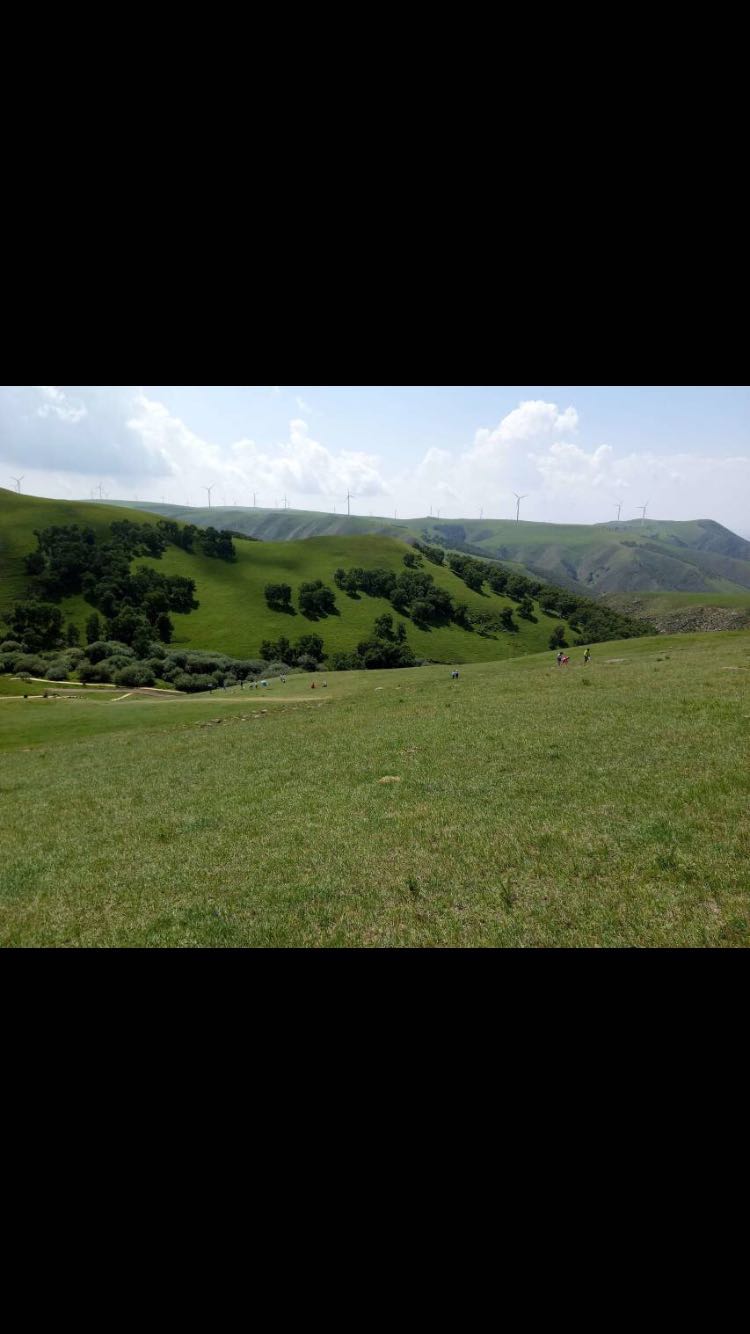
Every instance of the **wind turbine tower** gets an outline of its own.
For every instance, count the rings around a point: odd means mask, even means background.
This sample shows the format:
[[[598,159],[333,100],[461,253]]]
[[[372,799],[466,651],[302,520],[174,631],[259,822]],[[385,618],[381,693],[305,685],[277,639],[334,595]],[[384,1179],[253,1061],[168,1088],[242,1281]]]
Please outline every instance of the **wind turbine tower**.
[[[619,501],[621,502],[616,502],[617,514],[617,521],[620,522],[620,516],[623,502]]]
[[[14,477],[11,479],[15,481],[16,485],[17,494],[21,495],[20,483],[25,479],[25,475],[18,478]]]
[[[518,523],[520,519],[520,504],[523,499],[528,498],[528,494],[524,495],[518,495],[518,493],[513,493],[517,500],[517,511],[516,522]]]
[[[647,503],[641,507],[642,514],[642,518],[641,525],[643,527],[645,523],[645,517],[647,508],[649,502],[645,502]]]
[[[207,492],[208,500],[208,508],[211,509],[211,498],[212,492],[216,484],[211,485],[213,486],[208,487],[204,486],[203,489]]]

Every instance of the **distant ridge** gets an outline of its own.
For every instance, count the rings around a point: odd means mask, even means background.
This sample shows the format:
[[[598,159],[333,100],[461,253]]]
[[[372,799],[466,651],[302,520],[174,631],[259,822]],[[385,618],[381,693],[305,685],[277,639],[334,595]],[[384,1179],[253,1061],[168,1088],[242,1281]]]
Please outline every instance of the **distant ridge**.
[[[750,542],[712,520],[670,521],[640,519],[591,525],[549,524],[507,520],[439,520],[429,517],[402,520],[298,510],[236,507],[182,507],[163,503],[111,501],[107,504],[125,506],[204,527],[211,525],[275,542],[326,536],[382,535],[408,541],[419,539],[507,562],[529,573],[590,596],[635,592],[729,593],[750,590]]]

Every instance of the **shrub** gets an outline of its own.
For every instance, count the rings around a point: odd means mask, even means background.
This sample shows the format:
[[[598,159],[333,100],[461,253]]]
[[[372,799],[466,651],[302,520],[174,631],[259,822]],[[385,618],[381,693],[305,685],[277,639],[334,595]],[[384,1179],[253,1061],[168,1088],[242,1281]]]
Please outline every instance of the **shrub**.
[[[55,682],[62,681],[67,681],[69,669],[67,662],[59,661],[48,665],[45,674],[47,679]]]
[[[323,584],[321,580],[311,581],[300,585],[298,598],[300,610],[306,616],[313,618],[336,614],[337,610],[334,591]]]
[[[41,677],[45,677],[47,664],[42,657],[29,654],[22,654],[15,657],[14,666],[13,670],[18,675],[23,675]]]
[[[9,654],[14,653],[23,653],[23,647],[19,642],[12,640],[5,640],[0,645],[0,653],[5,653]]]
[[[134,659],[133,650],[127,645],[119,641],[107,640],[109,641],[96,641],[88,645],[86,655],[89,662],[95,664],[116,655],[123,656],[129,659]]]
[[[565,626],[559,625],[553,632],[549,640],[549,648],[553,650],[569,647],[565,637]]]
[[[111,674],[105,661],[101,661],[94,663],[87,659],[83,659],[79,665],[78,669],[78,673],[80,681],[85,684],[90,683],[109,683],[111,680]]]
[[[146,687],[153,686],[155,680],[154,673],[145,662],[127,664],[115,673],[114,680],[118,686],[133,687]]]
[[[181,673],[172,682],[177,690],[189,693],[207,692],[216,688],[216,683],[212,675],[200,674],[195,674]]]

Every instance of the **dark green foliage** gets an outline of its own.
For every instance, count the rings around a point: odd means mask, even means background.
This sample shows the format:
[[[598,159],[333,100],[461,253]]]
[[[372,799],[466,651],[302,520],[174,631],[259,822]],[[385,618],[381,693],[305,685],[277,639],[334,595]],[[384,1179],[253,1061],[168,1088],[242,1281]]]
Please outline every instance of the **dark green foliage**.
[[[180,673],[173,679],[172,683],[178,691],[189,693],[205,692],[215,689],[217,684],[213,675],[205,674],[194,674]]]
[[[277,661],[291,667],[299,664],[301,657],[307,657],[319,664],[325,656],[324,641],[318,634],[306,634],[299,638],[296,645],[292,645],[287,637],[282,636],[276,641],[265,640],[261,643],[260,649],[263,660],[268,663]]]
[[[264,593],[269,609],[287,612],[294,612],[291,604],[292,592],[292,587],[284,583],[276,584],[272,583],[265,586]]]
[[[129,658],[134,658],[133,650],[122,642],[116,641],[98,641],[87,646],[86,654],[87,660],[92,664],[97,664],[112,657],[124,655]]]
[[[69,622],[67,627],[66,636],[66,644],[71,647],[77,646],[80,642],[80,633],[78,627],[73,622]]]
[[[323,584],[321,580],[310,581],[300,585],[298,597],[300,611],[310,619],[315,619],[329,615],[335,615],[337,611],[334,592]]]
[[[98,543],[92,528],[54,527],[36,532],[38,550],[26,562],[28,571],[33,573],[37,584],[48,596],[58,599],[79,593],[109,619],[109,634],[130,643],[141,631],[141,649],[147,632],[143,626],[151,626],[150,639],[156,635],[167,644],[174,633],[169,611],[186,614],[197,608],[194,580],[181,576],[168,577],[146,566],[141,566],[132,574],[129,563],[137,556],[160,557],[165,549],[171,529],[165,531],[160,525],[139,525],[125,520],[110,524],[110,540]],[[227,560],[234,559],[234,549],[228,536],[208,529],[204,536],[210,549],[205,552]],[[87,624],[87,642],[95,642],[101,637],[101,625],[93,613]],[[119,617],[124,617],[124,629],[118,626]],[[137,624],[132,618],[137,612]]]
[[[553,650],[568,647],[567,641],[565,637],[565,626],[559,625],[552,633],[549,640],[549,648]]]
[[[237,560],[236,550],[234,546],[232,533],[225,530],[219,531],[211,527],[203,530],[198,529],[194,539],[203,555],[232,563]]]
[[[13,670],[16,675],[23,676],[31,676],[43,678],[45,676],[46,666],[44,659],[36,655],[27,653],[15,656]]]
[[[448,558],[448,564],[452,571],[460,577],[472,591],[481,593],[487,574],[487,565],[466,555],[451,553]]]
[[[374,625],[374,633],[376,638],[391,641],[395,640],[393,616],[389,613],[381,616],[376,619]]]
[[[153,671],[146,662],[135,662],[125,665],[114,673],[114,681],[116,685],[132,688],[154,686],[155,676]]]
[[[86,623],[86,637],[88,645],[101,639],[101,624],[99,616],[94,612],[88,619]]]
[[[408,568],[420,568],[423,562],[420,556],[416,553],[412,551],[405,554],[403,558],[403,564]]]
[[[512,632],[518,632],[519,628],[517,624],[513,619],[512,609],[508,608],[504,608],[500,613],[499,619],[500,621],[500,628],[505,631]]]
[[[537,620],[534,614],[533,604],[531,598],[526,594],[521,600],[517,610],[520,617],[529,621],[536,622]]]
[[[11,639],[20,641],[26,651],[31,652],[57,648],[62,645],[62,632],[63,618],[61,610],[50,603],[34,601],[16,603],[12,611],[5,614],[5,619],[11,633]]]
[[[416,541],[414,544],[415,548],[424,555],[427,560],[438,566],[442,566],[444,563],[445,553],[442,548],[436,547],[423,542]]]
[[[322,638],[318,635],[310,633],[302,636],[298,639],[296,648],[299,657],[306,656],[320,663],[325,658],[324,642]]]
[[[146,643],[150,642],[151,636],[151,630],[145,615],[136,611],[131,606],[126,606],[114,617],[108,622],[107,631],[108,639],[132,646],[136,637],[142,637]]]
[[[19,653],[23,652],[23,647],[20,642],[12,640],[5,640],[0,645],[0,653],[6,654]]]
[[[356,648],[357,667],[373,670],[414,666],[416,661],[414,653],[408,643],[392,643],[382,639],[375,638],[361,642]]]
[[[79,665],[78,670],[79,680],[85,684],[92,683],[107,683],[111,682],[111,673],[105,661],[94,663],[87,659],[83,659]]]
[[[44,675],[48,680],[59,682],[68,680],[69,667],[67,662],[58,660],[47,664]]]

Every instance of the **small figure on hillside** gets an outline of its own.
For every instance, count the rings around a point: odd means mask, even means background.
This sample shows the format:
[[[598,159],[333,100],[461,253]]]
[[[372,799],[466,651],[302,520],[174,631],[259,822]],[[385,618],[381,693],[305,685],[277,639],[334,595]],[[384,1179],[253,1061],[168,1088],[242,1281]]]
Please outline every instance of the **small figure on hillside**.
[[[313,691],[316,687],[316,685],[315,681],[312,681],[311,684],[311,689],[313,689]]]
[[[591,658],[591,653],[589,648],[587,647],[584,654],[584,665],[588,665]]]
[[[459,671],[454,669],[452,672],[451,677],[454,681],[459,679]]]
[[[561,666],[564,665],[568,665],[569,663],[569,656],[565,655],[562,656]]]
[[[322,688],[327,688],[327,681],[324,681],[322,684]]]
[[[280,679],[282,684],[286,684],[286,676],[284,675],[282,675]]]
[[[266,688],[267,688],[269,684],[267,680],[262,680],[261,683],[261,687]]]
[[[561,649],[557,654],[556,661],[559,668],[562,664],[563,658],[563,653]]]

